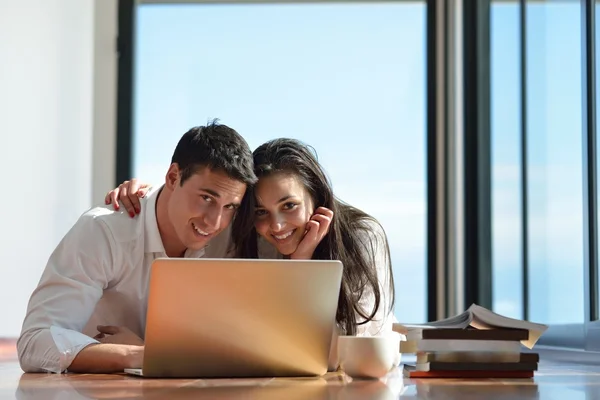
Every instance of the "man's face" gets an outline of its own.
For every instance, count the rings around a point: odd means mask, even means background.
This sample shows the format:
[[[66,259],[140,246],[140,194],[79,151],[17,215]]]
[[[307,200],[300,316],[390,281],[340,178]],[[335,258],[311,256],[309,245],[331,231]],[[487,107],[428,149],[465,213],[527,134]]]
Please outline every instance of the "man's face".
[[[191,176],[181,185],[181,174],[177,164],[172,164],[167,175],[167,189],[172,191],[169,201],[168,208],[169,219],[179,239],[187,249],[197,250],[206,246],[208,242],[228,226],[240,204],[246,190],[246,184],[230,177],[224,172],[203,167]]]

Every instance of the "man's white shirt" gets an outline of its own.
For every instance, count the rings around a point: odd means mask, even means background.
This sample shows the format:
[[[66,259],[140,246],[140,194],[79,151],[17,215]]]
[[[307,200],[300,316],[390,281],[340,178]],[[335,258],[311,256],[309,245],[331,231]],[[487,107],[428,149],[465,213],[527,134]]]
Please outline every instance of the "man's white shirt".
[[[141,200],[141,213],[134,218],[130,217],[126,211],[114,211],[112,205],[96,207],[84,213],[61,241],[49,259],[38,286],[31,296],[21,334],[17,346],[22,369],[27,372],[64,372],[79,352],[88,345],[100,342],[92,338],[97,334],[96,325],[114,325],[127,327],[140,337],[144,338],[150,268],[154,259],[166,256],[156,220],[156,201],[161,188],[156,188]],[[230,230],[226,229],[211,241],[206,248],[196,251],[186,251],[184,258],[208,257],[221,259],[227,255]]]

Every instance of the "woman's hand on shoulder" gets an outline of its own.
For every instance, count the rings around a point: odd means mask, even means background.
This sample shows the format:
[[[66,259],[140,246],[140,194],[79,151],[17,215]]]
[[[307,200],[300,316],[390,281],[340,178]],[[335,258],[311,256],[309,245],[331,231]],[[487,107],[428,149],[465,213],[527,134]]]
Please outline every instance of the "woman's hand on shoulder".
[[[116,188],[108,192],[105,198],[105,204],[108,205],[112,203],[114,209],[119,211],[120,207],[119,202],[120,200],[124,207],[132,218],[141,211],[141,205],[139,199],[144,197],[152,186],[149,184],[140,182],[134,178],[130,180],[125,181]]]
[[[333,211],[324,207],[318,207],[310,219],[306,226],[306,231],[303,238],[294,253],[290,255],[290,259],[312,259],[313,254],[317,246],[327,234],[334,215]]]

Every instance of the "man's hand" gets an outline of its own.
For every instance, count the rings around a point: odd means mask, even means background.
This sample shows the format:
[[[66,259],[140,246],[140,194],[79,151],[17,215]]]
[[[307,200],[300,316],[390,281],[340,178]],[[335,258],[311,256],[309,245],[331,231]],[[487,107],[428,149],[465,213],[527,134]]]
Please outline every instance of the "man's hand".
[[[318,207],[310,219],[306,226],[306,231],[296,250],[290,256],[291,259],[312,259],[313,254],[317,246],[326,235],[328,233],[330,225],[334,215],[333,211],[324,207]]]
[[[109,344],[120,344],[125,345],[144,346],[144,341],[138,336],[129,329],[125,327],[113,326],[104,326],[100,325],[96,327],[100,333],[94,337],[97,340],[102,343]]]

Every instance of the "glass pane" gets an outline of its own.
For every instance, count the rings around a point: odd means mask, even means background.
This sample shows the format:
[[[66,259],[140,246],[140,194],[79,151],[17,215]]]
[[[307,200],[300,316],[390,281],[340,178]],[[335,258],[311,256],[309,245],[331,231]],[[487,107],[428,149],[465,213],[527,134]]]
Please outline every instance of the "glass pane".
[[[600,99],[597,94],[600,92],[600,85],[599,81],[600,75],[600,64],[598,60],[600,52],[600,29],[598,26],[598,16],[600,12],[600,1],[596,0],[595,4],[596,22],[595,38],[596,68],[596,85],[595,92],[596,96],[595,100],[596,110],[596,152],[597,156],[596,165],[596,176],[598,181],[598,175],[600,172],[598,168],[599,163],[598,156],[600,149],[598,142],[598,121],[600,117]],[[600,186],[597,181],[597,199],[600,198]],[[600,288],[600,274],[597,274],[598,280],[597,287]],[[597,245],[600,249],[600,238],[597,237]],[[597,306],[600,311],[600,295],[597,300],[599,302]],[[599,218],[598,209],[596,209],[596,214]],[[600,203],[598,201],[597,208]]]
[[[527,74],[528,92],[527,107],[528,111],[529,255],[530,274],[529,285],[529,319],[551,324],[584,322],[583,272],[582,179],[582,50],[581,2],[573,0],[557,2],[527,2],[527,47],[528,67]]]
[[[522,238],[521,231],[521,155],[520,62],[520,12],[518,2],[492,2],[491,7],[490,35],[491,39],[491,106],[492,198],[492,255],[493,310],[501,314],[516,318],[523,318]]]
[[[162,183],[173,149],[180,136],[192,126],[201,125],[211,118],[218,118],[244,135],[253,148],[277,136],[298,138],[313,146],[332,180],[338,197],[378,218],[386,229],[390,243],[396,286],[396,315],[402,321],[423,321],[426,316],[426,261],[425,58],[425,2],[405,3],[359,4],[143,5],[138,8],[134,142],[135,148],[134,175],[152,182]]]

